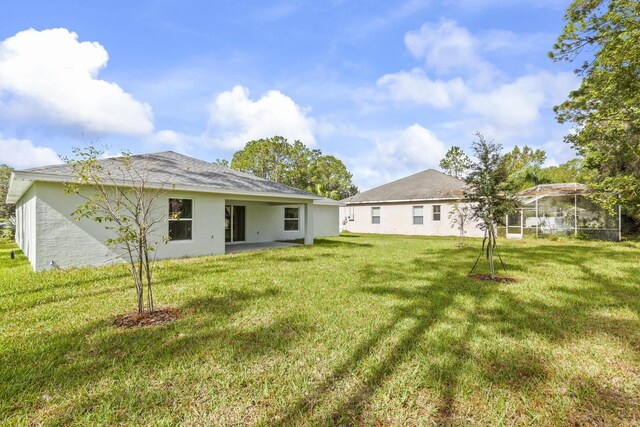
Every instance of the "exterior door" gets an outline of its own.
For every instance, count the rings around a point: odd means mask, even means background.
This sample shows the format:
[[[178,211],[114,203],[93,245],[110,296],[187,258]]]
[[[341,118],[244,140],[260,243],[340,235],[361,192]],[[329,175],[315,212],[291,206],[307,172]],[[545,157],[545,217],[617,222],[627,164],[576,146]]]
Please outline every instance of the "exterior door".
[[[245,233],[246,225],[246,210],[244,206],[225,205],[225,243],[244,242],[246,239]]]
[[[523,214],[521,210],[513,214],[507,215],[506,222],[506,237],[509,239],[522,239],[523,235]]]

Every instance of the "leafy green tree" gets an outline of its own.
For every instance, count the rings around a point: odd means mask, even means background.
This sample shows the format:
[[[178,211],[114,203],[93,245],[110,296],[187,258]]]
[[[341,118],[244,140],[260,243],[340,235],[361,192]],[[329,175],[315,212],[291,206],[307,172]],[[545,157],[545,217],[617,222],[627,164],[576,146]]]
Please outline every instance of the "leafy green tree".
[[[252,174],[256,176],[277,182],[285,183],[288,179],[286,172],[289,167],[291,152],[291,146],[284,137],[276,136],[274,138],[254,140],[248,142],[245,147],[234,154],[231,163],[231,168]]]
[[[549,55],[555,61],[577,61],[581,64],[575,73],[582,78],[580,88],[569,93],[567,100],[554,108],[559,123],[573,123],[576,130],[565,137],[565,141],[571,144],[584,157],[583,166],[589,173],[591,187],[598,190],[597,197],[601,203],[610,208],[621,202],[630,215],[640,220],[640,5],[637,0],[574,0],[565,13],[566,25]]]
[[[507,175],[511,175],[531,166],[536,166],[540,167],[546,159],[546,153],[540,149],[533,149],[524,144],[522,150],[519,146],[515,146],[512,150],[504,155],[503,166],[506,170]]]
[[[312,179],[313,188],[309,190],[314,193],[331,199],[340,200],[351,196],[357,194],[358,189],[352,182],[352,175],[347,169],[343,162],[331,155],[324,155],[314,159],[310,166]]]
[[[507,214],[512,213],[517,207],[515,192],[508,178],[507,169],[504,165],[505,157],[501,154],[502,146],[492,141],[486,141],[483,135],[479,132],[475,134],[479,139],[471,145],[476,159],[470,171],[465,180],[467,185],[465,196],[471,203],[471,218],[480,222],[479,226],[486,233],[483,242],[483,251],[486,251],[486,256],[489,261],[491,278],[495,279],[494,251],[497,245],[496,240],[496,226],[503,221]]]
[[[448,174],[457,178],[463,178],[472,165],[472,161],[461,148],[457,146],[452,146],[447,152],[444,158],[440,161],[439,166]]]
[[[255,140],[248,142],[245,147],[234,154],[231,163],[231,168],[252,174],[267,179],[317,194],[321,196],[339,200],[356,194],[359,190],[352,182],[352,176],[342,161],[333,156],[322,154],[321,150],[308,148],[301,142],[297,140],[291,143],[281,136],[275,136],[271,138]]]
[[[549,166],[543,170],[551,183],[564,183],[579,182],[584,183],[589,179],[581,167],[582,159],[578,158],[575,158],[557,166]]]
[[[10,176],[13,169],[7,165],[1,163],[0,168],[0,219],[7,219],[15,215],[15,205],[6,203],[6,199],[8,191]]]
[[[517,171],[509,176],[509,179],[512,183],[514,188],[520,191],[537,185],[553,183],[552,182],[551,178],[547,172],[548,170],[541,168],[538,164],[527,166]]]

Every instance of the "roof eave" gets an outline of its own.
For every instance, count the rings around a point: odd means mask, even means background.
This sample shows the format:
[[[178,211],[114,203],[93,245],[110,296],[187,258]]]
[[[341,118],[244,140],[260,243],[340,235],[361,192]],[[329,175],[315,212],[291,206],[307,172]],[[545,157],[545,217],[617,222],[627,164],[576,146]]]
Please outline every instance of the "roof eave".
[[[402,203],[409,203],[420,202],[437,201],[460,200],[464,200],[464,197],[441,197],[439,198],[424,198],[408,199],[386,200],[377,200],[355,201],[343,201],[344,205],[359,204],[379,204]]]
[[[168,190],[177,191],[184,191],[217,194],[225,194],[243,196],[252,196],[273,197],[293,199],[309,200],[313,201],[323,199],[319,196],[310,194],[308,195],[291,193],[251,191],[245,190],[221,189],[219,188],[200,186],[177,185],[162,183],[149,183],[148,188],[159,188],[164,187]],[[7,196],[7,203],[15,204],[29,188],[27,187],[22,190],[11,191],[13,187],[15,189],[14,181],[19,180],[34,182],[39,181],[43,182],[66,183],[73,182],[73,178],[67,175],[60,175],[35,172],[21,171],[13,171],[10,178],[9,190]]]
[[[321,198],[322,199],[318,199],[314,200],[314,205],[334,206],[338,206],[343,207],[341,206],[346,206],[346,203],[340,201],[332,200],[331,201],[325,200]]]

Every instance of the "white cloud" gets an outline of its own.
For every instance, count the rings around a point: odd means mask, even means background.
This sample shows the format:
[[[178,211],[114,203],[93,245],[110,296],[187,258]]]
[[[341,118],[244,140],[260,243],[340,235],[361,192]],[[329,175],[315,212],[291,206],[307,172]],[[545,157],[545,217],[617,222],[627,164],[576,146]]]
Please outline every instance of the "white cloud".
[[[423,70],[415,68],[409,72],[401,71],[397,73],[387,74],[378,79],[377,84],[378,89],[384,89],[391,99],[398,101],[410,101],[417,104],[428,105],[438,108],[450,107],[459,101],[465,94],[467,90],[465,83],[461,78],[457,78],[447,81],[437,80],[433,80],[427,76]]]
[[[381,76],[376,83],[379,95],[385,100],[404,101],[439,109],[454,108],[459,112],[458,117],[443,127],[456,127],[460,130],[478,129],[496,137],[530,136],[541,130],[537,127],[544,112],[563,100],[567,93],[576,88],[578,81],[573,73],[567,72],[554,73],[544,72],[533,72],[509,81],[503,77],[497,79],[497,73],[492,72],[493,66],[480,57],[481,45],[485,51],[500,49],[505,41],[534,40],[536,35],[519,35],[503,31],[489,31],[476,38],[467,29],[459,26],[453,21],[444,20],[437,24],[428,23],[422,26],[419,31],[407,33],[405,37],[406,46],[416,58],[425,59],[427,69],[443,74],[453,73],[457,76],[447,80],[432,78],[425,69],[418,68]],[[472,71],[474,67],[479,67],[480,73],[484,70],[484,78],[480,80],[464,71]]]
[[[532,127],[540,121],[543,110],[549,111],[551,107],[562,101],[566,94],[577,87],[578,81],[573,73],[567,72],[556,73],[542,72],[522,76],[510,82],[494,85],[489,89],[479,89],[466,84],[463,79],[457,78],[447,81],[433,80],[420,69],[415,69],[410,72],[401,71],[397,73],[384,75],[377,82],[377,88],[387,98],[397,101],[403,101],[433,107],[438,109],[456,108],[460,116],[449,127],[455,127],[462,123],[469,123],[465,128],[483,129],[496,135],[510,136],[517,132],[524,134],[530,133]]]
[[[439,75],[447,75],[453,73],[464,73],[474,80],[483,83],[491,80],[498,72],[494,66],[483,59],[479,53],[481,49],[478,42],[465,27],[459,26],[454,20],[442,20],[438,23],[426,23],[417,31],[405,33],[405,44],[408,50],[418,59],[424,59],[427,68],[434,71]]]
[[[524,130],[528,127],[537,123],[540,117],[540,110],[544,107],[550,107],[559,101],[563,96],[576,87],[577,82],[573,73],[567,72],[554,74],[545,72],[520,77],[511,83],[500,85],[491,91],[470,93],[467,98],[464,110],[486,120],[489,124],[501,128]]]
[[[576,151],[568,143],[564,142],[564,132],[562,133],[555,133],[552,138],[543,144],[541,148],[546,152],[547,156],[544,166],[556,166],[576,157],[577,155]],[[573,130],[568,131],[573,133]]]
[[[374,149],[371,155],[349,161],[353,166],[354,179],[361,187],[361,191],[428,168],[435,168],[446,152],[446,148],[443,142],[430,130],[418,124],[414,124],[406,128],[383,135],[378,133],[372,136]]]
[[[15,168],[20,169],[63,163],[58,156],[51,148],[39,146],[34,146],[30,140],[12,139],[14,138],[4,139],[0,134],[0,164],[6,164]]]
[[[376,143],[376,148],[377,164],[387,169],[423,169],[436,166],[446,152],[444,144],[429,130],[418,124],[414,124],[390,136],[390,137]]]
[[[107,65],[108,52],[98,42],[79,42],[77,34],[64,28],[39,31],[32,29],[20,32],[0,43],[0,104],[3,114],[24,119],[44,117],[56,125],[78,127],[89,132],[146,135],[154,131],[153,118],[150,106],[138,101],[116,84],[98,78],[99,71]]]
[[[200,137],[189,136],[172,130],[160,130],[147,137],[145,140],[153,149],[157,149],[167,147],[175,151],[185,154],[187,153],[190,147],[192,142],[199,142]]]
[[[248,141],[261,138],[267,138],[277,135],[282,136],[290,140],[301,140],[306,146],[313,146],[316,142],[314,135],[316,121],[308,115],[308,111],[297,105],[292,99],[281,92],[276,90],[269,91],[257,100],[252,100],[249,96],[249,90],[245,87],[237,85],[230,90],[218,94],[210,106],[209,132],[213,145],[223,148],[230,149],[242,148]]]

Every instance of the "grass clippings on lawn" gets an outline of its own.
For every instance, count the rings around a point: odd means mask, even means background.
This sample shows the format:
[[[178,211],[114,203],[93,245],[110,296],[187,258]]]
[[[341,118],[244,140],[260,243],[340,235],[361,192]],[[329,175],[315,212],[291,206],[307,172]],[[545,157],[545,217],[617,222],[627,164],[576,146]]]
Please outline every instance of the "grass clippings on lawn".
[[[113,318],[135,309],[135,289],[125,265],[34,273],[20,251],[14,261],[9,256],[12,245],[0,246],[0,425],[404,425],[640,425],[640,244],[575,241],[501,241],[501,253],[510,275],[523,279],[520,283],[479,282],[466,276],[481,246],[481,240],[467,239],[468,248],[453,248],[456,238],[351,235],[317,240],[316,245],[219,256],[163,261],[156,266],[155,303],[177,307],[183,315],[174,321],[149,327],[115,328]],[[475,273],[489,272],[484,258]]]

